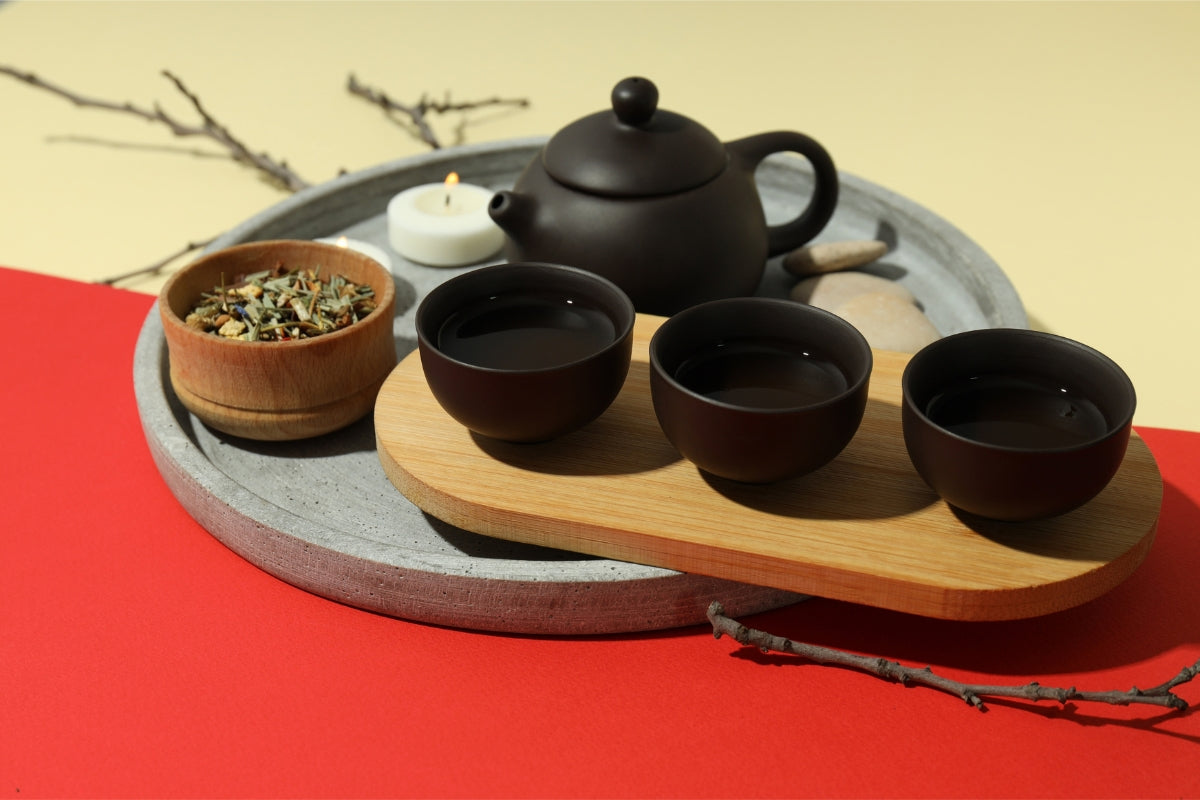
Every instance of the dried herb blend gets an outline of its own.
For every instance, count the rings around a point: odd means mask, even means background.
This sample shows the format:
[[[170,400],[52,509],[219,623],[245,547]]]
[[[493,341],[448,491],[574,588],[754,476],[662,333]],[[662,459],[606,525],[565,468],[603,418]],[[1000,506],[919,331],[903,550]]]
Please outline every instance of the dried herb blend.
[[[288,270],[278,263],[273,269],[250,274],[231,285],[220,285],[204,294],[185,319],[186,324],[196,329],[233,339],[252,341],[281,341],[310,338],[346,328],[376,309],[373,287],[365,284],[356,284],[341,275],[334,275],[327,280],[321,279],[320,268]]]

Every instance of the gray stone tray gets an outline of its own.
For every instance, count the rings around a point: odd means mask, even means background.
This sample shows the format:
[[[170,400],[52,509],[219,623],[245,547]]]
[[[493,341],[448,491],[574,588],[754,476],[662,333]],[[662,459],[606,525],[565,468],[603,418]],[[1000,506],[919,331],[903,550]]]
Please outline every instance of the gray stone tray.
[[[718,598],[736,616],[794,603],[803,597],[769,589],[487,538],[454,528],[422,513],[390,485],[378,462],[370,417],[341,431],[302,442],[260,444],[208,430],[182,407],[169,386],[165,343],[156,307],[145,320],[134,356],[134,382],[138,406],[150,450],[170,490],[205,529],[245,559],[292,585],[342,603],[410,620],[496,632],[535,634],[603,634],[665,629],[704,622],[708,602]],[[277,238],[309,239],[343,234],[384,247],[393,256],[397,294],[396,343],[401,356],[414,349],[413,319],[417,303],[434,285],[469,268],[441,269],[412,265],[389,249],[385,217],[388,199],[410,186],[440,181],[453,169],[466,181],[494,189],[509,188],[545,140],[541,138],[452,148],[385,164],[302,191],[229,231],[210,246],[209,251],[248,241]],[[936,215],[885,189],[843,173],[839,209],[819,240],[880,238],[891,243],[890,252],[871,270],[909,286],[942,334],[983,327],[1026,327],[1024,308],[1002,271],[977,245]],[[805,161],[777,156],[762,164],[757,175],[769,221],[781,221],[799,210],[795,197],[812,184]],[[773,260],[759,293],[783,297],[790,282]]]

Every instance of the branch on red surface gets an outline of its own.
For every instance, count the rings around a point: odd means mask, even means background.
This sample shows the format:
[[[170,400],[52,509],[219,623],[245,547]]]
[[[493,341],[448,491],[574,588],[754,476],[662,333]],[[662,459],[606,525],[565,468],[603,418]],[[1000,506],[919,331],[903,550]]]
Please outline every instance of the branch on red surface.
[[[1183,669],[1170,680],[1149,689],[1132,688],[1127,691],[1083,692],[1072,688],[1055,688],[1042,686],[1035,682],[1023,685],[987,685],[962,683],[936,675],[930,667],[912,668],[887,659],[863,656],[817,645],[797,642],[748,627],[727,616],[721,603],[714,600],[707,613],[715,638],[728,635],[743,645],[757,648],[764,652],[774,652],[798,656],[814,663],[847,667],[904,685],[922,685],[956,695],[969,704],[981,710],[986,710],[983,697],[1024,699],[1030,701],[1051,700],[1064,704],[1070,701],[1091,701],[1123,706],[1137,704],[1153,705],[1184,711],[1189,708],[1188,703],[1170,690],[1190,681],[1200,673],[1200,661]]]

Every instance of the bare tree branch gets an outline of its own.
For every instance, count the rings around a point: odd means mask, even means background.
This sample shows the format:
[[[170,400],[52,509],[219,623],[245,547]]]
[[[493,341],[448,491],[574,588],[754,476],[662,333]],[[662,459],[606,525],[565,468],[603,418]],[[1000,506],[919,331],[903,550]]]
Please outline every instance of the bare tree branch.
[[[428,124],[423,113],[417,107],[405,105],[393,100],[383,92],[359,83],[354,75],[350,74],[348,79],[347,88],[350,93],[361,97],[383,108],[394,121],[396,113],[402,114],[408,117],[408,127],[419,139],[434,149],[439,149],[441,146],[436,135]],[[399,120],[395,121],[404,124]]]
[[[529,105],[528,99],[522,98],[506,99],[497,96],[476,101],[452,102],[448,91],[441,101],[432,100],[428,95],[423,93],[419,101],[413,105],[405,104],[393,99],[384,92],[359,82],[354,74],[350,74],[347,83],[347,91],[381,107],[391,119],[409,130],[414,136],[434,149],[439,149],[443,146],[427,120],[429,113],[443,114],[450,112],[463,112],[488,107],[504,107],[523,108]],[[461,133],[465,121],[457,128]]]
[[[201,119],[201,125],[188,125],[170,116],[156,103],[153,108],[144,108],[129,102],[122,103],[84,96],[45,80],[31,72],[25,72],[0,64],[0,74],[7,74],[30,85],[50,92],[66,99],[79,107],[107,110],[130,115],[164,125],[177,137],[201,137],[209,139],[227,150],[230,158],[260,171],[274,184],[293,192],[308,187],[309,183],[293,171],[285,161],[275,161],[266,152],[256,153],[235,137],[204,108],[197,96],[188,89],[181,79],[165,69],[162,73],[191,104]]]
[[[180,79],[169,71],[164,70],[162,74],[174,83],[177,88],[191,103],[204,122],[203,132],[211,138],[225,146],[231,153],[234,160],[254,167],[263,172],[280,185],[293,192],[306,188],[311,184],[301,178],[290,168],[285,160],[277,162],[266,153],[254,153],[211,116],[193,93],[189,91]],[[166,120],[166,116],[156,105],[156,112]]]
[[[34,87],[62,97],[79,107],[106,110],[133,116],[163,125],[177,137],[201,137],[220,145],[232,160],[256,169],[273,184],[290,192],[308,188],[310,184],[293,171],[284,159],[277,161],[264,152],[255,152],[213,117],[198,98],[178,76],[165,69],[162,73],[188,101],[200,119],[200,125],[187,124],[171,116],[157,103],[151,108],[141,107],[130,102],[117,102],[85,96],[43,79],[36,74],[0,64],[0,74],[7,74]],[[442,146],[426,118],[431,113],[465,112],[485,107],[527,107],[529,100],[494,97],[479,101],[452,102],[448,91],[442,101],[434,101],[424,94],[416,105],[409,106],[393,100],[385,94],[359,83],[353,74],[349,76],[348,90],[383,108],[392,119],[408,128],[420,140],[436,150]],[[209,245],[214,239],[189,243],[184,248],[149,266],[97,281],[108,286],[133,277],[156,274],[178,258]],[[455,129],[460,139],[467,122],[464,118]]]
[[[146,267],[95,281],[95,283],[107,285],[114,285],[119,282],[135,277],[155,275],[175,260],[195,251],[206,247],[214,241],[216,236],[205,240],[187,243],[183,248]]]
[[[743,645],[757,648],[763,651],[795,655],[815,663],[847,667],[904,685],[912,684],[930,687],[955,695],[982,711],[986,710],[983,697],[1001,697],[1037,701],[1049,699],[1064,704],[1070,701],[1089,701],[1125,706],[1135,704],[1153,705],[1184,711],[1188,709],[1188,703],[1170,690],[1190,681],[1200,673],[1200,661],[1183,669],[1171,679],[1153,688],[1144,690],[1134,687],[1127,691],[1086,692],[1070,688],[1047,688],[1035,682],[1018,686],[965,684],[936,675],[929,666],[920,669],[912,668],[881,658],[867,657],[821,646],[797,642],[748,627],[726,616],[722,604],[714,600],[707,612],[716,639],[728,635]]]

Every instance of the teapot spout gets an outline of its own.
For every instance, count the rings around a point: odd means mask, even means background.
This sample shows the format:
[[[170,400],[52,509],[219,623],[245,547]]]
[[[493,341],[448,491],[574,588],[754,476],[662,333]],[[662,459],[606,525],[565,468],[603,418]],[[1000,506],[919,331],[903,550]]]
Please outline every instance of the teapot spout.
[[[534,221],[536,201],[528,195],[505,190],[495,193],[487,209],[492,220],[512,238],[522,238]]]

